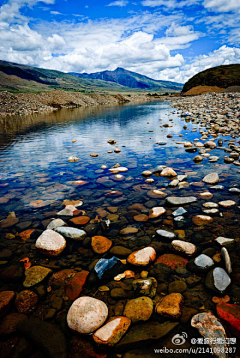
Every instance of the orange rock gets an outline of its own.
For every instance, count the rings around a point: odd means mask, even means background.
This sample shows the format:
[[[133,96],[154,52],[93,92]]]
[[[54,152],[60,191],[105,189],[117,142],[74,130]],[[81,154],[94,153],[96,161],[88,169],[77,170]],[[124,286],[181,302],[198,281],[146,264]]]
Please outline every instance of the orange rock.
[[[65,285],[75,276],[76,272],[74,269],[64,269],[62,270],[57,272],[53,274],[49,280],[49,285],[55,284],[59,286],[63,286]]]
[[[75,217],[71,219],[70,218],[70,223],[71,221],[74,225],[78,226],[82,226],[86,224],[90,221],[90,218],[87,216],[77,216],[79,217]]]
[[[26,241],[30,238],[31,235],[34,231],[34,229],[30,229],[26,230],[22,232],[19,234],[18,235],[19,238],[20,236],[21,240]]]
[[[161,315],[167,317],[175,318],[179,318],[181,316],[181,312],[184,299],[182,295],[179,293],[172,293],[162,298],[163,299],[157,304],[156,308],[156,312]]]
[[[193,217],[192,220],[195,225],[200,226],[206,225],[211,223],[212,221],[213,223],[213,218],[209,217],[211,216],[203,215],[197,215]]]
[[[134,220],[140,222],[147,221],[148,220],[148,216],[144,214],[138,214],[140,215],[135,215],[134,218]]]
[[[24,263],[24,267],[26,270],[30,268],[31,266],[31,262],[30,262],[28,257],[25,258],[20,260],[20,262],[23,262]]]
[[[165,254],[159,257],[158,257],[155,263],[161,263],[165,264],[169,266],[173,269],[175,269],[178,267],[186,267],[188,260],[180,256],[173,254]]]
[[[106,324],[96,331],[93,336],[94,341],[98,344],[106,344],[104,345],[112,346],[116,344],[122,337],[126,332],[131,324],[131,320],[129,318],[120,316],[115,316],[117,317],[112,317],[108,320]]]
[[[230,301],[230,297],[227,295],[223,296],[225,297],[218,297],[216,296],[212,297],[212,302],[217,304],[220,303],[220,304],[223,303],[228,303]]]
[[[79,296],[82,291],[84,285],[86,281],[89,272],[84,270],[80,272],[77,272],[74,276],[69,282],[66,286],[66,294],[69,299],[73,301],[74,300],[79,297]]]
[[[91,245],[94,252],[98,254],[101,254],[106,252],[110,249],[112,245],[112,241],[106,238],[107,237],[99,236],[95,236],[93,237],[92,238]]]
[[[162,215],[166,212],[165,208],[161,207],[155,207],[151,209],[149,213],[149,217],[150,219],[155,218],[156,218]]]
[[[133,265],[138,266],[145,266],[154,261],[156,257],[156,251],[151,247],[146,247],[142,249],[134,252],[129,255],[127,259],[127,262]]]
[[[37,302],[38,302],[38,298],[37,294],[30,290],[24,290],[17,294],[16,300],[15,301],[15,305],[19,313],[23,313],[28,314],[32,313],[36,308]]]

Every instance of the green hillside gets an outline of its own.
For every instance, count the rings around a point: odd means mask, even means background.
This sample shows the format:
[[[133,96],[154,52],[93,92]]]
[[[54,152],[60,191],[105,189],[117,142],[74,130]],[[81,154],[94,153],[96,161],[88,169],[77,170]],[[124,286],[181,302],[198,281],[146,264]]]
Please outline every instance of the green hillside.
[[[188,91],[192,88],[200,85],[205,86],[216,86],[222,88],[226,88],[232,86],[240,86],[240,64],[232,64],[230,65],[224,65],[211,68],[203,71],[197,74],[188,80],[185,84],[182,90],[182,94]]]

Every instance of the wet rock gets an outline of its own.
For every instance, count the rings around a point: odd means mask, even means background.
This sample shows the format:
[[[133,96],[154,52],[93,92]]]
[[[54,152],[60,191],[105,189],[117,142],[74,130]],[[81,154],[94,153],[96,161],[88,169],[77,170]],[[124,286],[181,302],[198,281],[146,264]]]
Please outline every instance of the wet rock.
[[[99,279],[110,279],[119,274],[120,273],[125,271],[125,267],[122,263],[117,257],[113,256],[113,257],[109,259],[101,258],[97,263],[94,268],[94,270],[96,273]]]
[[[173,254],[165,254],[163,255],[158,257],[155,263],[155,264],[160,263],[170,266],[173,270],[179,267],[186,267],[188,260],[180,256]]]
[[[219,237],[214,240],[220,245],[223,246],[228,246],[233,244],[235,240],[233,239],[223,237]]]
[[[193,159],[194,162],[197,163],[201,162],[203,159],[204,158],[200,155],[196,155]]]
[[[77,216],[79,217],[75,217],[69,220],[72,223],[77,226],[82,226],[87,224],[90,220],[91,219],[87,216]]]
[[[206,141],[204,144],[205,147],[210,148],[216,148],[216,143],[212,141]]]
[[[202,226],[207,225],[213,222],[213,220],[210,216],[204,215],[197,215],[192,218],[193,223],[198,226]]]
[[[173,240],[171,244],[173,249],[178,252],[181,253],[182,253],[188,256],[194,256],[197,250],[196,246],[195,245],[188,242],[183,241],[179,240]]]
[[[216,268],[212,270],[209,272],[208,273],[205,280],[205,284],[207,288],[216,292],[220,292],[223,293],[231,283],[231,279],[230,278],[225,270],[219,267],[216,267]]]
[[[225,208],[233,207],[233,206],[237,205],[235,201],[231,200],[223,200],[225,201],[221,201],[220,200],[219,205]]]
[[[213,196],[213,194],[208,191],[200,193],[199,194],[200,198],[203,199],[211,199]]]
[[[83,241],[87,234],[84,230],[76,229],[78,228],[66,227],[61,227],[63,226],[55,228],[55,231],[63,236],[63,237],[73,239],[71,240],[79,241]]]
[[[222,185],[214,185],[216,186],[211,186],[210,189],[215,190],[223,190],[224,188],[224,186]]]
[[[33,229],[30,229],[26,230],[18,234],[18,237],[25,242],[29,239],[31,238],[31,236],[35,230]]]
[[[218,316],[224,321],[231,331],[233,335],[236,335],[239,339],[240,337],[240,305],[235,304],[221,303],[216,306]]]
[[[28,317],[24,314],[17,313],[13,313],[8,315],[1,321],[0,330],[0,336],[4,336],[9,335],[16,332],[17,328],[17,324],[21,321],[26,319]]]
[[[162,215],[166,212],[165,208],[161,207],[156,207],[152,208],[149,212],[149,218],[151,219],[156,218]]]
[[[182,295],[179,293],[172,293],[164,297],[160,301],[156,306],[156,311],[158,314],[163,316],[178,319],[181,315],[182,307],[184,299]]]
[[[76,162],[80,159],[79,158],[72,156],[71,155],[68,159],[68,162]]]
[[[6,315],[8,312],[11,306],[13,299],[15,295],[14,291],[3,291],[1,292],[0,293],[0,318]]]
[[[15,217],[9,217],[0,221],[0,228],[7,228],[11,227],[15,225],[19,222],[19,219]]]
[[[158,340],[166,335],[175,328],[178,324],[178,322],[164,322],[162,325],[158,322],[153,321],[142,324],[139,324],[131,327],[126,334],[116,346],[116,351],[118,352],[125,351],[130,349],[142,347],[142,346],[146,347],[146,345],[150,344],[155,341],[157,342]]]
[[[64,220],[57,218],[59,219],[55,219],[50,222],[47,227],[47,229],[53,230],[59,227],[61,227],[67,224],[63,221]]]
[[[155,231],[157,232],[156,233],[159,237],[164,238],[170,240],[174,239],[176,236],[175,234],[171,232],[166,230],[159,229]]]
[[[156,251],[151,247],[146,247],[143,249],[139,250],[132,253],[128,256],[127,261],[128,263],[137,266],[145,266],[152,262],[156,259]]]
[[[150,177],[152,175],[152,171],[148,170],[146,170],[142,172],[142,176],[146,177]]]
[[[113,288],[110,293],[110,296],[114,299],[123,299],[127,297],[127,295],[123,288]],[[122,274],[118,275],[119,276]],[[124,276],[125,278],[125,275]]]
[[[231,260],[228,252],[226,248],[224,246],[221,250],[221,254],[224,260],[225,265],[227,273],[229,274],[233,273],[232,272]]]
[[[39,236],[35,244],[36,248],[43,253],[50,256],[56,256],[60,254],[64,249],[66,246],[66,241],[63,236],[52,230],[47,229]]]
[[[169,278],[173,273],[171,267],[165,264],[159,263],[156,264],[155,263],[149,274],[157,279],[158,282],[165,282],[169,280]]]
[[[36,318],[31,318],[26,320],[19,322],[17,327],[19,331],[22,335],[28,339],[37,346],[44,355],[50,358],[67,358],[67,347],[66,340],[64,335],[57,325],[51,324],[40,320]]]
[[[219,157],[217,156],[210,156],[209,158],[209,162],[212,163],[214,163],[218,161],[219,159]]]
[[[30,287],[35,285],[39,283],[45,279],[52,271],[51,269],[41,266],[33,266],[26,270],[25,273],[25,279],[23,283],[23,286],[26,287]]]
[[[225,352],[226,350],[226,344],[217,343],[217,339],[219,339],[223,342],[227,341],[226,340],[226,333],[224,328],[218,319],[210,312],[203,312],[193,316],[193,317],[191,321],[191,326],[198,329],[199,332],[204,338],[209,339],[209,344],[215,351],[215,355],[220,358],[226,358],[227,356]]]
[[[159,165],[155,167],[152,171],[153,174],[159,173],[163,172],[161,171],[166,167],[164,166]]]
[[[219,178],[218,173],[211,173],[207,175],[203,178],[203,181],[208,184],[215,184],[219,182]]]
[[[197,198],[193,196],[188,196],[190,197],[170,197],[166,198],[167,203],[171,205],[181,206],[182,205],[189,204],[193,203],[197,201]]]
[[[125,306],[124,310],[123,315],[131,319],[132,323],[135,323],[141,321],[147,321],[151,317],[153,310],[153,301],[148,297],[138,297],[140,298],[133,299],[128,301]]]
[[[78,335],[74,335],[71,341],[70,346],[70,350],[68,358],[79,358],[83,357],[90,358],[107,358],[107,354],[105,350],[101,349],[101,347],[96,345],[92,338],[92,337]]]
[[[24,290],[17,294],[15,302],[15,305],[19,313],[30,314],[35,310],[38,302],[38,298],[37,294],[30,290]]]
[[[111,248],[110,253],[117,256],[127,257],[128,256],[131,254],[131,250],[125,247],[121,246],[115,246]]]
[[[131,323],[130,319],[126,317],[111,317],[105,325],[96,331],[93,336],[94,341],[98,344],[103,344],[108,346],[112,346],[119,342],[122,337],[127,331]]]
[[[69,281],[76,273],[77,272],[73,269],[63,269],[63,270],[56,272],[50,277],[49,281],[49,285],[54,285],[52,286],[58,287],[65,286]]]
[[[72,301],[79,297],[79,296],[81,293],[84,285],[87,279],[89,272],[84,270],[80,272],[77,272],[74,276],[67,284],[65,288],[65,292],[67,297]]]
[[[162,170],[160,175],[166,177],[172,177],[177,176],[177,174],[172,168],[166,167],[168,168],[165,168]]]
[[[154,278],[147,278],[145,279],[138,279],[133,281],[132,285],[135,292],[138,296],[147,296],[151,298],[152,298],[156,295],[157,283],[156,279]]]
[[[174,217],[181,216],[185,214],[186,212],[187,214],[187,210],[183,209],[185,208],[180,207],[179,208],[175,210],[172,214]]]
[[[148,216],[144,214],[139,214],[134,216],[134,220],[138,222],[144,222],[148,220]]]
[[[107,318],[108,314],[108,308],[104,302],[94,298],[86,296],[81,297],[74,301],[69,310],[67,316],[67,323],[70,329],[79,333],[84,334],[88,334],[96,331],[99,327],[103,325]]]
[[[169,284],[168,289],[169,294],[174,293],[181,293],[185,292],[187,288],[187,284],[183,281],[174,281]]]
[[[197,272],[204,272],[210,268],[214,265],[214,261],[208,256],[204,254],[202,254],[197,257],[196,257],[194,261],[194,265],[196,266]]]
[[[74,216],[74,212],[78,211],[77,210],[77,208],[75,206],[71,205],[66,205],[65,208],[57,213],[58,216],[63,216],[70,217]]]
[[[91,245],[94,252],[98,254],[102,254],[107,252],[111,247],[113,242],[105,237],[101,236],[95,236],[93,237],[92,238]]]

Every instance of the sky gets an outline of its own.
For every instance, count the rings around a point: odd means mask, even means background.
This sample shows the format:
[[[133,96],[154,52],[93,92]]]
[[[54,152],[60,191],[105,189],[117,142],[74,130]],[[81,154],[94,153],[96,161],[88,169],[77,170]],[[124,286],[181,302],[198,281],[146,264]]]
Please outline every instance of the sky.
[[[137,1],[123,0],[6,0],[0,0],[0,59],[13,62],[44,68],[59,70],[65,72],[85,72],[89,73],[107,70],[113,70],[120,67],[145,75],[158,80],[166,80],[184,83],[195,74],[205,69],[223,64],[240,63],[240,0],[141,0]]]

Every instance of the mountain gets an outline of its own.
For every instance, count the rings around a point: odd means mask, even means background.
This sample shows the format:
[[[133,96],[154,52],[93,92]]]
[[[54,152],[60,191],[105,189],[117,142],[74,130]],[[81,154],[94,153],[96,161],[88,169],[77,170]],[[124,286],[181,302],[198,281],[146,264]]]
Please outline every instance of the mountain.
[[[211,68],[203,71],[195,75],[186,82],[183,87],[182,93],[186,93],[188,91],[192,88],[198,86],[216,86],[220,88],[226,88],[232,86],[240,86],[240,64],[233,64],[229,65],[224,65]]]
[[[118,67],[115,71],[105,71],[87,74],[88,73],[77,73],[71,72],[70,74],[81,78],[88,79],[97,79],[102,80],[113,83],[120,84],[120,85],[134,89],[148,90],[161,91],[177,91],[181,90],[183,85],[179,83],[175,82],[167,81],[155,80],[143,75]]]

